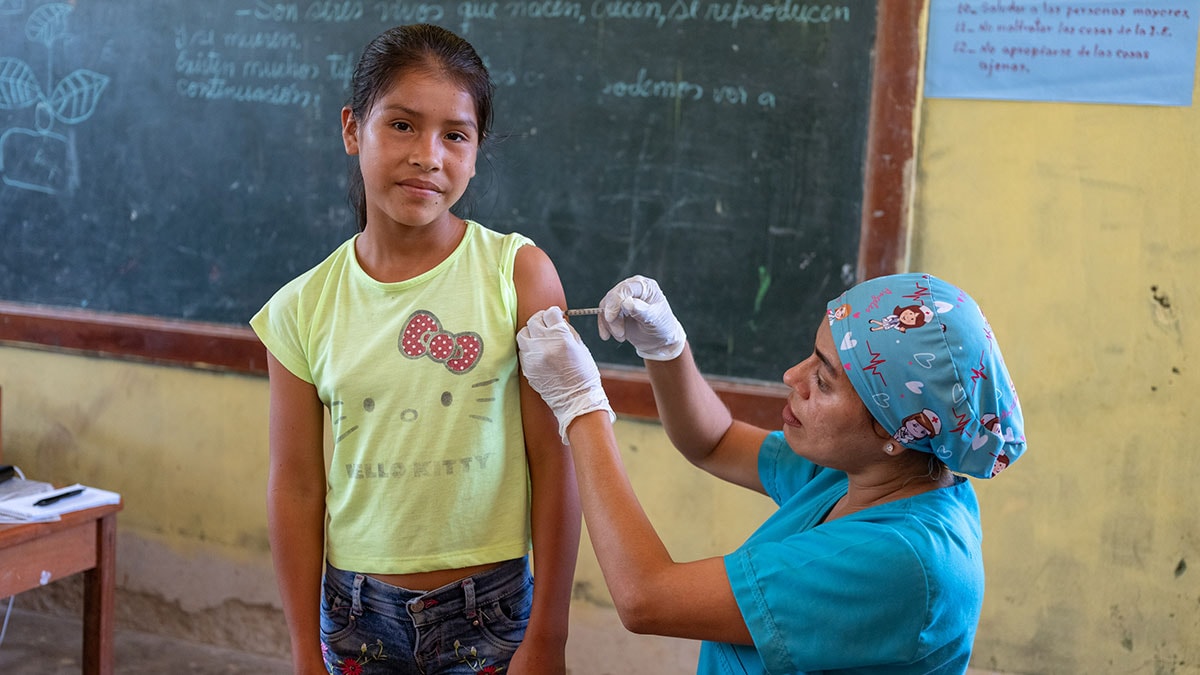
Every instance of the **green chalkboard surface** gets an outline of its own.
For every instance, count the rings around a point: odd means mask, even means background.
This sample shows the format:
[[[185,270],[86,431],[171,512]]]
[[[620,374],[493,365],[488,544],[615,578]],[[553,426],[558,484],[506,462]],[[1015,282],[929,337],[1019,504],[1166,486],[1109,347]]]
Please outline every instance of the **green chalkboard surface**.
[[[593,306],[612,284],[633,273],[657,277],[686,328],[702,370],[716,376],[773,381],[806,351],[825,301],[853,282],[858,269],[877,14],[875,1],[811,2],[788,0],[545,0],[418,2],[375,1],[151,0],[51,2],[0,0],[0,300],[241,326],[279,286],[315,263],[355,231],[345,194],[347,164],[337,126],[350,71],[366,41],[392,24],[430,21],[456,31],[476,45],[497,82],[495,137],[482,153],[476,178],[456,212],[500,231],[522,231],[549,253],[560,271],[570,306]],[[632,349],[599,342],[584,330],[601,362],[638,364]]]

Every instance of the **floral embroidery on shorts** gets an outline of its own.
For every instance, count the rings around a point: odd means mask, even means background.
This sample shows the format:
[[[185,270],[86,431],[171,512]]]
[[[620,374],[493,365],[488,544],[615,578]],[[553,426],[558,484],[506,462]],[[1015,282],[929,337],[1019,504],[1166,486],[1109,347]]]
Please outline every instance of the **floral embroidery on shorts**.
[[[336,675],[362,675],[364,665],[373,661],[386,660],[382,640],[377,640],[374,646],[369,647],[365,643],[360,646],[360,656],[330,661],[330,650],[324,642],[321,647],[323,654],[327,663],[330,667],[330,672]]]
[[[464,648],[459,640],[455,640],[454,645],[455,655],[459,658],[460,662],[467,664],[475,673],[480,673],[486,675],[496,675],[504,670],[504,666],[486,665],[486,658],[479,658],[476,647]]]

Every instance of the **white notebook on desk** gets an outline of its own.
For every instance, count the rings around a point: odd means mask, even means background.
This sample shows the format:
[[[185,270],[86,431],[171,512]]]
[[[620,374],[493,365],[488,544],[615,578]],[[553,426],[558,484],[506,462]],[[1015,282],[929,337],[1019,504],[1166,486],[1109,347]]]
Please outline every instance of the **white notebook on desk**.
[[[104,505],[117,504],[121,498],[118,493],[78,484],[61,488],[29,494],[0,501],[0,521],[13,522],[39,522],[59,520],[63,514]]]

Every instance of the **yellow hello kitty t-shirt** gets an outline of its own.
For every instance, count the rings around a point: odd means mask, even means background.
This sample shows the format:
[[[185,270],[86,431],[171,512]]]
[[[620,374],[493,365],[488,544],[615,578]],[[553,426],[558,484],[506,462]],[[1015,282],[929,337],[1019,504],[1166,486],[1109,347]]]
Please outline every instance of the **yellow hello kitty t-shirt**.
[[[368,573],[398,574],[464,567],[520,557],[529,552],[529,483],[519,402],[516,338],[517,297],[512,274],[517,249],[533,242],[518,234],[500,234],[468,220],[466,234],[454,252],[435,268],[415,278],[397,283],[381,283],[368,276],[358,263],[352,237],[325,260],[278,291],[249,323],[267,348],[287,370],[315,386],[331,417],[333,448],[328,474],[326,547],[328,560],[338,568]]]

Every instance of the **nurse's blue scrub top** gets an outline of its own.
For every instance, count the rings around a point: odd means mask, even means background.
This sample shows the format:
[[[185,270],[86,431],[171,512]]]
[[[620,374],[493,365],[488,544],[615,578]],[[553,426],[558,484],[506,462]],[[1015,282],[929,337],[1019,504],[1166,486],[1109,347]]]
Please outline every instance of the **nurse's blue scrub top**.
[[[964,673],[967,668],[985,591],[978,503],[972,485],[963,478],[955,485],[870,508],[820,525],[820,521],[847,490],[847,477],[843,472],[822,468],[795,454],[778,431],[765,439],[759,454],[759,475],[768,494],[780,507],[747,541],[723,560],[732,589],[755,646],[704,642],[697,670],[700,675],[839,673]]]

